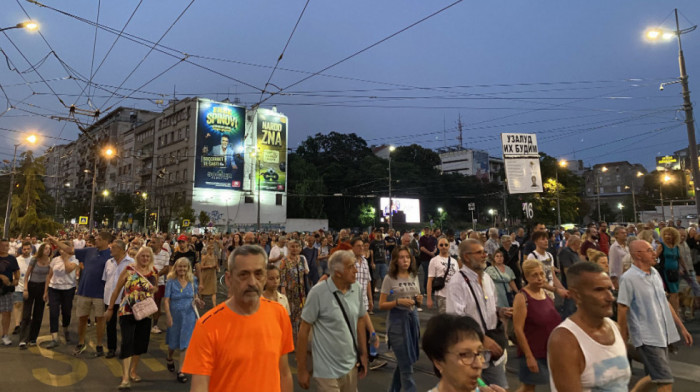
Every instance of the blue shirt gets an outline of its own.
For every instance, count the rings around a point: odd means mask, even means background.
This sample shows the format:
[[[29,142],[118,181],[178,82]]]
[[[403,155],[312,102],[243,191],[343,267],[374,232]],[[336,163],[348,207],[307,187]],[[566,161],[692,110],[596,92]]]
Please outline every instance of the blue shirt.
[[[349,373],[355,366],[357,358],[353,340],[357,335],[357,321],[367,313],[362,300],[363,292],[357,282],[353,283],[348,290],[344,293],[338,289],[331,278],[316,284],[309,292],[301,314],[302,319],[313,326],[312,348],[313,362],[313,377],[337,379]],[[348,317],[352,330],[351,335],[339,305],[334,296],[336,291]]]
[[[634,347],[645,345],[657,347],[667,347],[669,344],[680,340],[663,287],[663,283],[659,274],[655,268],[651,268],[650,273],[646,273],[633,264],[620,278],[620,284],[617,302],[629,308],[627,318],[630,338]]]
[[[110,248],[100,251],[97,248],[91,247],[75,250],[75,256],[83,265],[83,269],[81,273],[77,293],[77,295],[92,298],[104,298],[104,289],[105,283],[102,279],[106,262],[112,257]]]

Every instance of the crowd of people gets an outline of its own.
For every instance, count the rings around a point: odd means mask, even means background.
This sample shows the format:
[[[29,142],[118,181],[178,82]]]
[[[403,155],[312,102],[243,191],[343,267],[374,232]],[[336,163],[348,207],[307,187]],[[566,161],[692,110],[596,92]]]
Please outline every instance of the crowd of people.
[[[2,316],[2,345],[36,346],[47,301],[49,308],[49,349],[74,343],[73,356],[87,355],[87,327],[96,327],[95,355],[122,360],[121,390],[141,381],[138,370],[139,358],[148,352],[151,334],[166,332],[166,367],[181,384],[191,380],[191,391],[249,390],[292,391],[294,382],[286,356],[295,354],[299,387],[315,385],[318,391],[356,391],[359,378],[387,363],[378,355],[379,339],[370,316],[376,311],[386,312],[386,340],[397,362],[388,391],[417,391],[412,369],[422,352],[430,359],[439,382],[433,391],[508,391],[506,364],[517,360],[519,391],[531,391],[544,383],[559,391],[627,390],[631,375],[629,357],[641,361],[647,374],[633,387],[640,392],[652,384],[663,390],[671,390],[673,379],[668,354],[679,340],[691,346],[692,338],[682,323],[694,317],[695,302],[686,300],[700,295],[700,286],[695,275],[700,249],[700,234],[696,228],[661,222],[608,228],[604,221],[581,230],[546,229],[544,224],[535,224],[527,234],[523,227],[509,233],[494,227],[484,232],[468,230],[457,233],[429,227],[402,233],[381,228],[356,234],[344,228],[337,233],[261,232],[189,235],[122,233],[69,233],[41,239],[27,237],[0,241],[0,312]],[[419,314],[427,308],[434,314],[421,337]],[[217,291],[218,273],[224,270],[226,288]],[[517,358],[508,358],[508,345],[517,346]],[[70,321],[74,310],[78,328]],[[217,304],[217,293],[226,300]]]

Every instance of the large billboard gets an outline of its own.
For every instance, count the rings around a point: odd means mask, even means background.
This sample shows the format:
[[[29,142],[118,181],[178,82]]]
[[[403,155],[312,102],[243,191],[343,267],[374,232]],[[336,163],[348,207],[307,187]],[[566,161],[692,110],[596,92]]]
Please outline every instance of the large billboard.
[[[245,125],[245,108],[226,103],[216,102],[204,99],[200,99],[198,103],[197,115],[196,146],[194,176],[194,188],[233,189],[240,190],[242,186],[244,158],[244,151],[243,144]]]
[[[474,150],[473,153],[473,174],[478,178],[484,180],[489,180],[489,157],[488,153],[484,151]]]
[[[283,192],[286,190],[287,141],[288,123],[288,118],[275,111],[266,109],[258,109],[256,117],[256,135],[257,145],[256,178],[254,186],[257,190],[258,183],[261,190]]]
[[[381,214],[383,217],[387,217],[391,214],[394,218],[394,223],[421,223],[420,203],[420,199],[396,198],[391,199],[392,204],[391,211],[389,205],[389,198],[383,196],[380,200],[380,204]],[[393,215],[391,212],[393,209]]]

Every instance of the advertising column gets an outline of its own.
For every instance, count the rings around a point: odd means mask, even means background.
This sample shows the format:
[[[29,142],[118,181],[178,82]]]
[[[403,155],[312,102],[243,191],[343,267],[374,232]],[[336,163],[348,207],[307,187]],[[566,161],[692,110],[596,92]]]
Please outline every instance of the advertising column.
[[[266,109],[258,109],[256,121],[256,135],[258,156],[255,184],[253,185],[256,190],[259,184],[260,190],[267,191],[286,192],[286,186],[287,142],[288,121],[287,117],[277,112]]]

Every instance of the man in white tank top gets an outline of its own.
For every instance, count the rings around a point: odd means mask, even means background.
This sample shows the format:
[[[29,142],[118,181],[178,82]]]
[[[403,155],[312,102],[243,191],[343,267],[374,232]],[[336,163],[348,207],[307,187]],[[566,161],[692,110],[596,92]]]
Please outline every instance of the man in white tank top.
[[[558,326],[551,334],[548,343],[548,363],[550,375],[551,391],[581,392],[598,391],[628,391],[631,372],[626,352],[626,346],[616,323],[609,318],[613,313],[613,304],[615,299],[612,293],[613,287],[612,281],[599,265],[589,262],[579,262],[569,267],[567,273],[569,291],[577,306],[577,311]]]

